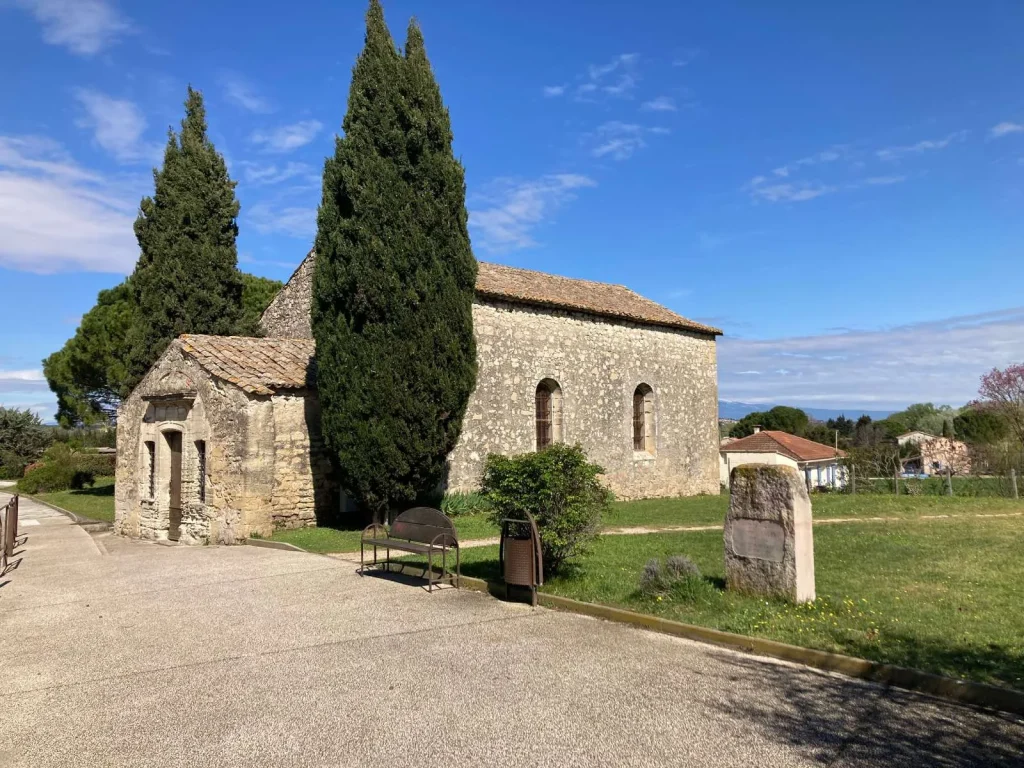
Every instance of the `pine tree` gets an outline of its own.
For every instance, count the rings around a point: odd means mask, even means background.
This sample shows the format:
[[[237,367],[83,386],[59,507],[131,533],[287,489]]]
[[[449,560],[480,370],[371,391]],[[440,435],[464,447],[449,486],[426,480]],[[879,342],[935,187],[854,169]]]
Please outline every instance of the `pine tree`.
[[[154,170],[155,193],[143,199],[134,229],[142,253],[131,280],[139,310],[132,335],[129,359],[129,386],[136,384],[173,339],[183,333],[231,335],[240,327],[242,315],[242,279],[237,267],[236,236],[239,207],[224,159],[209,140],[202,94],[189,87],[180,134],[170,131],[162,169]]]
[[[405,59],[399,54],[387,29],[379,0],[370,0],[364,48],[353,71],[343,137],[337,139],[334,156],[325,162],[322,204],[319,209],[311,325],[317,346],[318,384],[325,439],[335,456],[343,487],[377,517],[434,491],[443,478],[446,457],[456,443],[476,372],[471,310],[476,267],[469,245],[463,170],[452,154],[450,124],[417,27],[412,26]]]

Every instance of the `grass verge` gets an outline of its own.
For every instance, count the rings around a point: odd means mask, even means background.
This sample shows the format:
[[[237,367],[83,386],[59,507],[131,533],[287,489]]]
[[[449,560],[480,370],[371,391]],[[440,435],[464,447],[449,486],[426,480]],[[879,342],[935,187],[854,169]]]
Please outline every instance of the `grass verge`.
[[[101,477],[96,479],[95,485],[91,488],[37,494],[33,497],[91,519],[110,522],[114,521],[114,477]]]
[[[823,526],[815,529],[817,601],[802,606],[725,591],[722,534],[716,531],[603,537],[573,569],[547,582],[542,590],[575,599],[615,606],[688,623],[1008,687],[1024,689],[1024,612],[1020,608],[1019,585],[1024,582],[1024,551],[1020,546],[1024,523],[1018,518],[948,519],[923,522],[864,523],[854,526]],[[702,569],[703,581],[650,599],[637,590],[640,572],[649,558],[685,553]],[[497,547],[467,549],[463,554],[463,574],[492,580],[498,576]]]

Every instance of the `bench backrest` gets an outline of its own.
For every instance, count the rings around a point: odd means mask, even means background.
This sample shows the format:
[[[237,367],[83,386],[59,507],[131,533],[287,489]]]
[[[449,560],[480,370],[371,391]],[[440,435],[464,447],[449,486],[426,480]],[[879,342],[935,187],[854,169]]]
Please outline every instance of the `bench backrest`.
[[[395,520],[390,529],[389,535],[393,537],[428,544],[441,534],[446,534],[446,538],[437,542],[449,544],[457,543],[457,534],[453,523],[447,516],[435,509],[424,507],[416,507],[401,513]]]

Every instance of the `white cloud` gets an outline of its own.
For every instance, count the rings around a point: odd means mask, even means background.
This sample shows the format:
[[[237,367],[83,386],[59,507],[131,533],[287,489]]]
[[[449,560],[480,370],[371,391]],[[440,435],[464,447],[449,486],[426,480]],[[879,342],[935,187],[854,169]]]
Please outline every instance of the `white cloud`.
[[[596,186],[596,182],[586,176],[575,174],[550,174],[533,180],[497,179],[471,201],[469,225],[473,233],[474,246],[488,252],[501,252],[535,246],[536,242],[531,234],[533,230],[547,220],[562,206],[574,199],[579,189]]]
[[[133,229],[138,197],[123,188],[123,182],[110,179],[77,165],[57,143],[45,138],[0,136],[0,266],[39,273],[70,271],[93,271],[125,274],[131,270],[139,255]]]
[[[1015,133],[1024,132],[1024,124],[1005,121],[994,126],[990,131],[990,136],[993,138],[998,138]]]
[[[313,167],[305,163],[297,162],[289,162],[280,167],[276,164],[262,165],[249,161],[242,161],[240,165],[243,171],[245,181],[251,184],[259,186],[277,184],[296,177],[304,176],[311,182],[319,182],[319,177],[314,171]]]
[[[672,61],[672,65],[675,67],[683,67],[687,66],[702,53],[700,48],[681,49]]]
[[[556,97],[561,96],[565,93],[566,87],[565,85],[558,85],[554,86],[546,86],[542,89],[545,97]]]
[[[635,53],[618,54],[606,64],[589,66],[581,84],[575,90],[576,101],[593,101],[601,93],[618,98],[631,98],[638,81],[637,64],[640,57]]]
[[[768,185],[763,185],[764,177],[755,177],[748,186],[749,191],[753,198],[770,202],[804,202],[836,191],[835,187],[809,182],[802,182]]]
[[[324,126],[319,120],[306,120],[292,124],[279,127],[268,132],[258,131],[252,134],[251,140],[254,144],[261,145],[269,152],[282,153],[290,152],[308,144],[315,139]]]
[[[86,56],[93,55],[116,42],[120,37],[133,31],[133,27],[127,18],[121,15],[113,5],[103,0],[15,0],[16,5],[30,12],[43,27],[43,39],[48,44],[64,46],[73,53]]]
[[[660,96],[650,101],[646,102],[642,105],[642,109],[650,111],[676,111],[677,108],[673,99],[668,96]]]
[[[162,150],[160,146],[143,142],[143,135],[147,126],[147,122],[138,106],[127,100],[119,100],[91,89],[77,89],[75,96],[87,113],[76,121],[76,125],[93,131],[96,143],[122,163],[130,163],[142,161],[155,163],[159,162]]]
[[[277,207],[265,202],[253,205],[245,215],[246,220],[261,234],[279,234],[302,239],[312,239],[316,232],[317,209],[312,208],[293,206]]]
[[[911,145],[887,147],[876,151],[876,155],[879,159],[888,161],[897,160],[906,155],[914,155],[946,148],[952,144],[964,140],[969,133],[965,129],[950,134],[941,139],[923,140]]]
[[[272,112],[273,108],[269,101],[258,93],[255,87],[247,80],[239,74],[231,72],[225,72],[220,75],[219,81],[224,93],[225,98],[230,102],[250,112],[264,114]]]
[[[722,399],[756,403],[788,403],[828,407],[901,408],[916,401],[961,405],[976,396],[980,375],[995,366],[1000,367],[1024,359],[1024,307],[1020,307],[878,330],[855,330],[835,334],[762,340],[753,340],[724,337],[719,344],[719,384]],[[763,373],[755,378],[743,378],[756,371]]]
[[[591,151],[592,155],[599,158],[608,156],[616,160],[625,160],[632,156],[636,151],[645,147],[646,143],[643,138],[645,131],[642,126],[635,124],[629,124],[618,121],[610,121],[600,126],[594,135],[595,145]]]
[[[889,175],[887,176],[878,176],[865,179],[864,183],[870,185],[890,185],[900,183],[907,179],[907,175]]]
[[[47,384],[42,369],[26,369],[24,370],[0,370],[0,392],[46,390]]]

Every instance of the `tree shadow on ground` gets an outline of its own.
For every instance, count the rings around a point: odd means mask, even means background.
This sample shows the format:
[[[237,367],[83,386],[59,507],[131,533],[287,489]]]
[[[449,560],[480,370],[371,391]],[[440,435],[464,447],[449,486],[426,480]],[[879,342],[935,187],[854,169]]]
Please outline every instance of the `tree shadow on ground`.
[[[69,493],[73,495],[96,497],[114,497],[115,489],[114,483],[109,485],[97,486],[72,490]]]
[[[752,674],[776,697],[729,697],[728,703],[716,704],[731,717],[741,719],[751,730],[764,738],[797,748],[809,759],[824,765],[861,766],[936,766],[940,768],[1021,766],[1024,762],[1024,721],[1014,716],[989,713],[914,693],[755,658],[747,658],[722,652],[714,654],[736,673],[719,682],[724,687]]]

